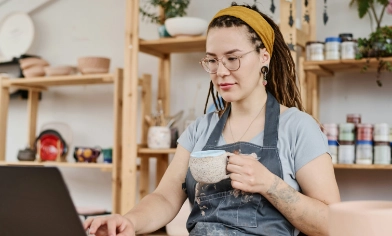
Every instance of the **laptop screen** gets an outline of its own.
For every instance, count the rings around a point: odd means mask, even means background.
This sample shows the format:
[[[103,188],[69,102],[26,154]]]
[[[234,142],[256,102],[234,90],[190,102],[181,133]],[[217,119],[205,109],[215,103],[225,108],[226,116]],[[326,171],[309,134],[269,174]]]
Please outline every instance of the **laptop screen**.
[[[86,236],[80,219],[76,211],[65,183],[58,169],[54,167],[6,166],[0,166],[0,235],[5,236],[20,236],[24,235],[57,236]]]

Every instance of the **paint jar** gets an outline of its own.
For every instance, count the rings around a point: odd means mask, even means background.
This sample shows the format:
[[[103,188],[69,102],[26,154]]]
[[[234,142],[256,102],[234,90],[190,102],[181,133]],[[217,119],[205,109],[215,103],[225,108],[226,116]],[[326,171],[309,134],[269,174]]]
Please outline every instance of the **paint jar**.
[[[170,148],[171,142],[171,132],[169,127],[163,126],[151,126],[148,130],[148,138],[147,140],[148,148],[153,149],[165,149]]]
[[[341,164],[354,164],[355,156],[355,146],[354,141],[340,141],[340,145],[338,149],[338,163]]]
[[[357,40],[351,39],[353,40],[345,40],[341,42],[341,59],[355,59],[356,57],[357,49],[358,47]]]
[[[327,123],[329,124],[324,124],[322,125],[324,134],[326,135],[328,140],[338,140],[338,125],[335,123]]]
[[[371,124],[358,124],[356,130],[356,134],[357,140],[364,141],[372,141],[373,139],[373,125]]]
[[[320,61],[324,60],[324,43],[322,42],[312,42],[310,45],[310,60],[313,61]]]
[[[356,125],[360,123],[361,123],[361,114],[347,114],[346,117],[346,122],[349,123],[354,123]]]
[[[341,42],[345,41],[346,40],[352,40],[353,38],[353,34],[351,33],[342,33],[340,34],[339,35],[340,40],[341,38]]]
[[[338,162],[338,144],[337,140],[328,140],[328,145],[330,154],[332,159],[332,163],[335,164]]]
[[[373,142],[371,141],[357,141],[356,144],[356,164],[372,164],[373,158]]]
[[[387,142],[389,142],[389,125],[386,123],[379,123],[374,125],[374,135],[373,137],[374,141]]]
[[[388,142],[374,142],[374,164],[382,164],[386,165],[391,164],[391,150],[390,143]]]
[[[349,141],[354,142],[355,139],[354,134],[355,124],[351,123],[342,123],[340,124],[339,125],[339,141]]]
[[[327,37],[325,41],[325,59],[328,60],[339,60],[340,58],[340,47],[341,39],[338,37]]]

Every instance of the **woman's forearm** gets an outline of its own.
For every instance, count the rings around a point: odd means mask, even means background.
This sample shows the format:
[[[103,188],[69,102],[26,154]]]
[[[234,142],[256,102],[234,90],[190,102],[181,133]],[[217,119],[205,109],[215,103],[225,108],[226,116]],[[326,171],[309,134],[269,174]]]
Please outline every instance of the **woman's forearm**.
[[[158,193],[151,193],[142,199],[138,205],[123,216],[128,218],[133,224],[135,228],[137,234],[143,233],[147,233],[155,231],[164,226],[172,220],[175,216],[179,210],[179,208],[170,203],[164,196]]]
[[[328,235],[328,205],[316,199],[311,198],[300,193],[294,189],[274,174],[273,181],[265,194],[263,194],[295,227],[305,234],[313,236],[320,235]]]

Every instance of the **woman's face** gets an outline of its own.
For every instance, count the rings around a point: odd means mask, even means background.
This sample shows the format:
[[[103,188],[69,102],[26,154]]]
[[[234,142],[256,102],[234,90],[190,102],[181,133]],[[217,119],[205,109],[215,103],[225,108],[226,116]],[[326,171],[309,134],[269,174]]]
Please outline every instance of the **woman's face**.
[[[210,29],[207,36],[206,47],[206,58],[214,58],[221,59],[224,57],[230,60],[230,55],[237,56],[243,56],[240,59],[240,67],[237,71],[227,69],[220,61],[217,72],[214,74],[210,74],[210,76],[215,88],[225,101],[230,102],[236,102],[244,99],[257,89],[264,89],[262,83],[263,79],[260,70],[263,65],[268,65],[269,55],[264,48],[259,53],[255,50],[255,46],[249,41],[247,28],[243,26],[241,27],[217,28]]]

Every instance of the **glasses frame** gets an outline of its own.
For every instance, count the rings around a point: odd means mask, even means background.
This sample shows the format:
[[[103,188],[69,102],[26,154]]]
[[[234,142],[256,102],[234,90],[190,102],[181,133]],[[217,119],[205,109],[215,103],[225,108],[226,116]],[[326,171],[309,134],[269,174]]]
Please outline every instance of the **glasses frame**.
[[[203,65],[203,60],[204,62],[207,58],[206,57],[202,58],[199,62],[203,69],[210,74],[216,74],[218,72],[219,66],[220,65],[219,62],[221,62],[221,63],[227,70],[232,71],[236,71],[240,69],[241,65],[241,61],[240,59],[244,56],[256,50],[251,50],[239,56],[235,55],[231,55],[239,60],[239,65],[237,69],[234,69],[232,70],[226,67],[222,60],[226,55],[222,56],[220,59],[216,57],[211,59],[215,59],[218,63],[218,67],[216,72],[212,72],[207,70]],[[227,54],[230,55],[232,54]]]

